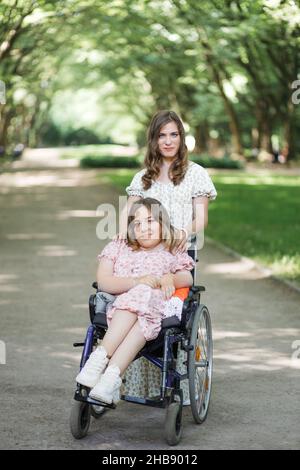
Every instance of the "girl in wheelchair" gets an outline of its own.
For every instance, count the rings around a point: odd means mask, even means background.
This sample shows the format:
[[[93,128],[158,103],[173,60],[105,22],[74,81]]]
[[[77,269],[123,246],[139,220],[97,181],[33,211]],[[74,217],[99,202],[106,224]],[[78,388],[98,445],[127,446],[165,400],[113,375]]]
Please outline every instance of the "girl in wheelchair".
[[[182,299],[172,297],[176,289],[192,286],[193,279],[190,271],[194,268],[196,262],[186,253],[173,253],[176,246],[176,231],[170,224],[168,214],[160,202],[152,198],[145,198],[135,202],[131,207],[128,218],[128,242],[113,240],[105,247],[99,256],[99,265],[97,275],[98,289],[116,296],[115,301],[106,309],[108,328],[101,345],[93,352],[76,378],[78,383],[91,389],[89,396],[94,399],[109,404],[116,403],[120,400],[119,391],[122,383],[121,376],[147,342],[156,338],[160,332],[162,319],[175,314],[172,306],[177,305],[177,315],[180,316]]]

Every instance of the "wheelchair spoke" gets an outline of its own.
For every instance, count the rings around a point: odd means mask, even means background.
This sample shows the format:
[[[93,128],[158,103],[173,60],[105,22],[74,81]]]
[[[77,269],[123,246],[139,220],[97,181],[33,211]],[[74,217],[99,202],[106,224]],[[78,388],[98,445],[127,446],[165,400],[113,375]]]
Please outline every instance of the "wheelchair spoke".
[[[205,371],[202,370],[200,374],[204,376],[200,378],[199,379],[198,370],[196,376],[198,380],[198,384],[196,387],[197,393],[195,398],[196,398],[198,406],[199,413],[201,413],[201,409],[203,405],[204,400],[205,388],[205,379],[206,375]]]
[[[192,411],[194,418],[197,423],[201,423],[205,420],[208,410],[211,388],[212,362],[212,341],[210,317],[207,309],[204,305],[199,311],[198,316],[195,320],[194,329],[192,333],[192,341],[194,345],[194,349],[190,354],[190,371],[191,375],[190,380],[190,391]]]
[[[202,330],[200,329],[199,328],[197,337],[197,341],[196,352],[198,348],[198,356],[200,355],[200,358],[205,360],[207,363],[207,337],[205,338]],[[196,360],[198,360],[198,358],[196,355]]]

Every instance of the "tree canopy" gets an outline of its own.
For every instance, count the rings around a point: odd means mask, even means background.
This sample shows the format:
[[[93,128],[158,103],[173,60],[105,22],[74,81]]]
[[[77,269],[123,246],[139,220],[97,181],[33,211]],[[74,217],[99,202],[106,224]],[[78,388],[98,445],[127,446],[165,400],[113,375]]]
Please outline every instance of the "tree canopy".
[[[152,114],[158,109],[173,109],[179,113],[195,138],[198,152],[212,152],[211,142],[215,139],[232,154],[240,156],[252,148],[271,153],[275,136],[282,147],[287,147],[290,158],[296,158],[300,151],[296,136],[300,129],[300,112],[293,95],[295,83],[299,77],[300,4],[293,0],[216,0],[212,1],[182,0],[82,0],[57,1],[36,0],[2,0],[0,7],[0,79],[5,85],[5,103],[0,104],[0,147],[5,148],[18,142],[33,146],[44,143],[40,138],[55,124],[59,132],[72,131],[85,127],[99,136],[116,140],[140,140]]]

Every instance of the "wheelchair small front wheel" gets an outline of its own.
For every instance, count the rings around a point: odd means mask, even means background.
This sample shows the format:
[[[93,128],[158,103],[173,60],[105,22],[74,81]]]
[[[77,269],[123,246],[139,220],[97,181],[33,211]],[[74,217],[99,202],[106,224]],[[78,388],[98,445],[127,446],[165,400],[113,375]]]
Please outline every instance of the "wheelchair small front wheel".
[[[189,386],[191,408],[194,419],[197,424],[202,424],[207,417],[211,392],[213,360],[213,351],[212,332],[211,321],[208,309],[205,305],[199,305],[195,314],[191,333],[190,344],[194,348],[188,352],[188,364]]]
[[[92,415],[95,419],[99,419],[107,410],[107,408],[103,406],[97,405],[92,405],[90,406],[91,410],[91,417]]]
[[[90,405],[87,403],[78,401],[74,401],[71,409],[70,420],[70,429],[72,434],[75,439],[81,439],[86,436],[90,425],[90,421],[91,413]]]
[[[165,436],[167,443],[171,446],[177,445],[180,441],[182,436],[182,404],[178,402],[173,402],[167,407],[167,411],[165,421]]]

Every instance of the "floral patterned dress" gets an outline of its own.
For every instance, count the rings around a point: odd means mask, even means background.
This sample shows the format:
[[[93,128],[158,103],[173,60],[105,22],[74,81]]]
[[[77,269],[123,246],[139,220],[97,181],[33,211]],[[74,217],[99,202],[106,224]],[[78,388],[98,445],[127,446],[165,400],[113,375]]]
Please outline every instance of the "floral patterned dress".
[[[193,162],[189,162],[188,169],[182,182],[176,186],[171,182],[167,183],[162,183],[158,181],[154,181],[148,190],[143,189],[142,177],[147,169],[140,170],[134,177],[130,185],[126,189],[127,195],[132,196],[151,197],[157,199],[163,204],[169,215],[171,224],[179,229],[187,226],[192,221],[193,213],[192,199],[199,196],[208,197],[211,201],[217,197],[217,192],[207,171],[199,165]]]
[[[160,201],[168,211],[171,223],[177,228],[184,228],[192,221],[193,215],[192,201],[194,197],[203,196],[209,198],[212,202],[217,196],[217,192],[213,183],[207,171],[201,166],[193,162],[189,162],[188,169],[182,182],[176,186],[171,182],[167,183],[162,183],[154,180],[151,187],[147,190],[143,190],[142,177],[146,170],[144,169],[135,174],[130,185],[126,189],[128,196],[152,197]],[[160,395],[161,377],[161,370],[144,358],[140,358],[132,363],[127,370],[125,374],[125,384],[123,387],[122,393],[133,396],[142,397],[152,397]],[[186,353],[179,348],[177,357],[176,366],[177,371],[182,374],[186,373]],[[188,380],[181,381],[184,402],[189,399],[189,393]]]
[[[106,257],[112,260],[114,264],[113,275],[121,277],[138,277],[148,275],[152,275],[160,277],[165,274],[172,273],[184,270],[192,270],[195,264],[194,260],[186,253],[174,255],[168,251],[162,243],[151,249],[144,249],[134,250],[128,245],[118,241],[112,241],[102,251],[98,258]],[[108,308],[107,315],[107,320],[109,324],[116,310],[126,310],[136,313],[142,331],[147,342],[154,339],[159,335],[161,327],[161,322],[164,317],[164,313],[169,300],[165,300],[161,289],[154,289],[144,284],[139,284],[126,292],[117,296],[111,307]]]

